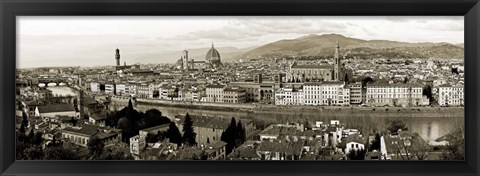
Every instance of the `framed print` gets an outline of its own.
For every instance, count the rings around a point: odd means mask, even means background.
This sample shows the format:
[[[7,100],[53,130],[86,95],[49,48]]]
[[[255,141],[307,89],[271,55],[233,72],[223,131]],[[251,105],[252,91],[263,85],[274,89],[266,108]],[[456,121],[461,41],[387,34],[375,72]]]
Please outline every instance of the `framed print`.
[[[225,174],[306,175],[424,175],[478,175],[478,80],[479,8],[478,1],[366,1],[233,1],[229,2],[215,1],[97,1],[2,1],[1,94],[1,161],[2,175],[158,175],[221,175]]]

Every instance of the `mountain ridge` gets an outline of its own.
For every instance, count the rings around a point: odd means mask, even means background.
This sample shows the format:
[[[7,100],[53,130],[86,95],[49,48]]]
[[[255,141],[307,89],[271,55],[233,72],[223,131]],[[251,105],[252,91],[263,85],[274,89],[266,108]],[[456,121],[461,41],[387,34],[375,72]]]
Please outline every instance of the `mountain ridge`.
[[[367,58],[372,57],[377,58],[381,57],[390,58],[444,58],[463,58],[463,44],[452,44],[444,42],[437,43],[425,42],[414,43],[386,40],[366,40],[344,36],[339,34],[324,34],[322,35],[311,34],[294,39],[280,40],[260,46],[241,55],[237,55],[237,59],[241,58],[246,59],[272,58],[291,57],[322,57],[333,56],[335,49],[336,42],[339,42],[341,49],[343,53],[352,57],[368,59]]]

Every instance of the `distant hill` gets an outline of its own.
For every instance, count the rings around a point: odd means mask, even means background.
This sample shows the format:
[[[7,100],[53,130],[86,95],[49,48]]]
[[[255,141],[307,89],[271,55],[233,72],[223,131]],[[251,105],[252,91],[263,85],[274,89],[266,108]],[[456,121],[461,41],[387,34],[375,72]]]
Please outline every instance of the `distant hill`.
[[[243,54],[235,56],[238,59],[276,58],[287,57],[329,57],[333,56],[335,49],[335,45],[337,41],[340,43],[342,53],[348,57],[354,57],[362,59],[375,58],[432,58],[443,58],[447,59],[454,58],[464,58],[464,52],[463,45],[455,45],[447,43],[412,43],[382,40],[365,40],[347,37],[342,35],[334,34],[316,35],[313,34],[294,39],[288,40],[281,40],[258,47]]]

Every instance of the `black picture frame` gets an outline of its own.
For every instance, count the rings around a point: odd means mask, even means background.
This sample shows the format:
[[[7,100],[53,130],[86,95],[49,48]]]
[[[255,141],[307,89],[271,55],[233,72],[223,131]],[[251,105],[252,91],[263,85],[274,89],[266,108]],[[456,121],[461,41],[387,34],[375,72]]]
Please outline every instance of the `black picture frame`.
[[[228,0],[159,0],[106,0],[100,1],[86,0],[0,0],[1,21],[0,98],[0,169],[1,175],[247,175],[387,175],[457,175],[470,176],[479,175],[480,142],[479,137],[479,103],[480,97],[478,93],[480,76],[478,71],[480,55],[479,51],[480,45],[480,4],[478,0],[295,0]],[[192,15],[199,16],[203,15],[262,16],[268,15],[309,16],[315,15],[362,16],[384,15],[433,16],[441,15],[445,16],[456,15],[465,16],[465,113],[466,161],[305,161],[15,161],[15,114],[14,110],[15,92],[16,16],[44,16],[74,16],[78,15],[101,16],[117,16]]]

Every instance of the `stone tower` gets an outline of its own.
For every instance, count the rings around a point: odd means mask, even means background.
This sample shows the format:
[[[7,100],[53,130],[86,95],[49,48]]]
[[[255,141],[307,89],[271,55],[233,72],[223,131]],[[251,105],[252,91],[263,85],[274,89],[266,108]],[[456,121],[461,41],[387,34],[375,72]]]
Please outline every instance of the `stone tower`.
[[[185,49],[182,53],[181,60],[182,58],[182,69],[186,71],[189,69],[188,51],[186,50]]]
[[[82,119],[83,119],[84,114],[83,103],[84,98],[84,94],[83,90],[80,89],[78,92],[77,99],[77,108],[79,112],[79,118]]]
[[[336,46],[334,58],[334,75],[333,73],[334,78],[332,78],[336,81],[338,81],[342,80],[341,73],[342,72],[341,65],[342,65],[341,62],[340,51],[340,46],[338,42],[337,41]]]
[[[116,66],[120,66],[120,52],[118,48],[117,47],[115,56],[116,62]]]

